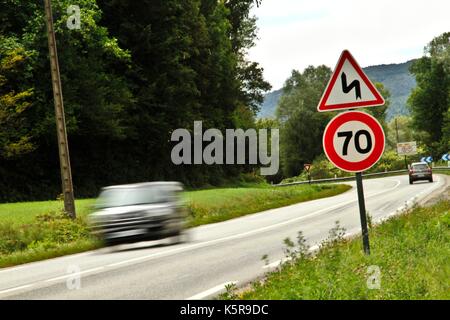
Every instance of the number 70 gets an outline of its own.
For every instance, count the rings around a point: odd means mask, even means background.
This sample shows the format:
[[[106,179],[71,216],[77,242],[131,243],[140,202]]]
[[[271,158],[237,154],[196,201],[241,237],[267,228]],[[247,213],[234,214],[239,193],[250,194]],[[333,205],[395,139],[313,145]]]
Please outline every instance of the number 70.
[[[354,136],[355,149],[356,149],[358,153],[365,154],[369,153],[371,151],[372,147],[372,139],[370,133],[366,130],[362,129],[362,130],[357,131]],[[342,154],[345,156],[349,155],[348,154],[348,149],[349,145],[352,140],[353,136],[353,132],[351,131],[344,131],[342,132],[338,132],[337,136],[340,138],[345,138],[343,146],[343,150]],[[366,138],[367,144],[365,148],[362,148],[360,142],[361,136],[365,136]]]

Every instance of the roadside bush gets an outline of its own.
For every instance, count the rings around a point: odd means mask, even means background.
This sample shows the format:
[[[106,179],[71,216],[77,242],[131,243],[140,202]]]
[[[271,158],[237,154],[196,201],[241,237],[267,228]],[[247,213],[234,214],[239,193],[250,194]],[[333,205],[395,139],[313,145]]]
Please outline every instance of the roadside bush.
[[[310,174],[311,174],[311,178],[315,180],[322,179],[338,177],[345,177],[351,175],[343,171],[334,166],[326,157],[325,155],[321,155],[313,161]],[[295,177],[288,178],[283,180],[282,183],[288,183],[298,181],[308,181],[308,175],[304,170],[301,174]]]
[[[66,243],[76,241],[80,239],[86,238],[90,235],[88,227],[84,220],[78,219],[73,220],[69,218],[62,212],[53,212],[37,216],[36,220],[38,224],[39,224],[45,227],[41,231],[44,241],[53,243],[58,244]]]
[[[50,212],[37,216],[32,224],[18,226],[6,223],[0,224],[0,254],[10,254],[14,252],[30,249],[43,248],[47,249],[54,248],[60,245],[75,242],[79,240],[90,238],[90,233],[87,225],[83,220],[79,219],[73,220],[69,218],[62,212]]]
[[[352,176],[351,174],[343,171],[334,166],[326,157],[325,155],[321,155],[313,161],[311,171],[311,176],[314,180],[331,178],[338,177],[336,178]],[[395,150],[385,151],[379,162],[367,171],[366,173],[371,173],[401,170],[406,169],[404,157],[398,156]],[[287,183],[299,181],[308,181],[308,175],[304,170],[301,174],[295,177],[288,178],[283,180],[282,183]],[[413,157],[407,157],[407,163],[410,163],[418,160]]]
[[[16,251],[25,249],[27,247],[27,243],[23,241],[24,235],[23,229],[19,229],[10,224],[2,223],[0,226],[0,254],[5,254]]]
[[[395,150],[391,150],[389,151],[385,151],[383,155],[379,161],[375,166],[368,170],[368,172],[372,173],[377,172],[392,171],[406,169],[405,164],[404,157],[398,156],[396,151]]]
[[[241,173],[240,175],[240,179],[242,183],[257,184],[265,184],[266,182],[265,178],[255,172],[250,172],[252,173]]]

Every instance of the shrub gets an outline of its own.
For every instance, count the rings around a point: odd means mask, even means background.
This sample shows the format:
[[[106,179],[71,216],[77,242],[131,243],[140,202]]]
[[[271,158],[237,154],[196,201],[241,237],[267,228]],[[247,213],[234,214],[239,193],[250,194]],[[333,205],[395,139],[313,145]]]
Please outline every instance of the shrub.
[[[321,155],[313,161],[311,169],[311,176],[313,180],[332,178],[346,177],[351,176],[351,174],[343,171],[334,166],[326,157],[325,155]],[[406,169],[404,157],[398,156],[395,150],[388,150],[390,151],[385,151],[379,162],[367,171],[367,173],[371,173],[380,172],[401,170]],[[308,175],[306,172],[302,172],[301,174],[295,177],[288,178],[283,180],[282,183],[288,183],[298,181],[308,181]],[[409,163],[415,158],[407,158],[407,162]]]
[[[48,249],[57,247],[58,245],[70,243],[89,238],[90,234],[89,229],[85,221],[80,219],[73,220],[67,217],[66,213],[61,212],[49,212],[37,216],[32,224],[18,226],[6,223],[0,224],[0,253],[7,254],[28,249],[34,249],[41,247]]]
[[[2,223],[0,226],[0,254],[5,254],[16,251],[26,249],[27,243],[23,241],[23,230],[17,228],[11,224]]]

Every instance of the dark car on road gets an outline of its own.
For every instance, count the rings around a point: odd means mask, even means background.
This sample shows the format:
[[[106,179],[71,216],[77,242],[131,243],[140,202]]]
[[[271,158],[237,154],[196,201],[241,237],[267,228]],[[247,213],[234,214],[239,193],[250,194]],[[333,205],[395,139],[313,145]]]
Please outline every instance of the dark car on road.
[[[429,182],[433,182],[432,170],[427,163],[423,162],[418,162],[416,163],[412,163],[409,167],[409,183],[412,184],[416,181],[421,180],[428,180]]]
[[[89,220],[93,233],[99,235],[104,241],[107,246],[140,241],[157,240],[170,237],[177,243],[185,240],[185,228],[187,213],[182,199],[183,185],[177,182],[150,182],[144,183],[113,186],[103,188],[96,203],[96,211],[89,216]]]

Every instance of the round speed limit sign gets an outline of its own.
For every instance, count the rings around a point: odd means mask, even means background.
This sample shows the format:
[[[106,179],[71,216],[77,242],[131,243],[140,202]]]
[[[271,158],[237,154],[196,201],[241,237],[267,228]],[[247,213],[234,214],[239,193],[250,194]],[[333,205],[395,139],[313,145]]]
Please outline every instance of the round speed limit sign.
[[[361,172],[368,169],[378,162],[384,151],[385,145],[385,137],[383,129],[380,123],[372,116],[366,113],[357,111],[349,111],[338,115],[330,121],[325,130],[323,138],[323,144],[324,150],[329,160],[337,167],[348,172]]]

